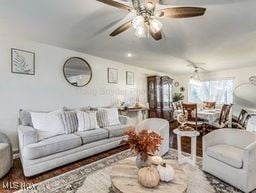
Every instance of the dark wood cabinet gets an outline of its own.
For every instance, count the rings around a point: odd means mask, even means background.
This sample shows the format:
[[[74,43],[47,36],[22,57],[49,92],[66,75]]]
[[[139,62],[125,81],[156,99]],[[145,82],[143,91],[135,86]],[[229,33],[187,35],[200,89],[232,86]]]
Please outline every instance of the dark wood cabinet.
[[[169,121],[171,121],[172,117],[172,111],[171,107],[172,97],[172,84],[173,80],[170,77],[166,76],[151,76],[149,77],[148,78],[148,93],[149,113],[149,118],[155,118],[153,117],[159,118],[163,118]]]

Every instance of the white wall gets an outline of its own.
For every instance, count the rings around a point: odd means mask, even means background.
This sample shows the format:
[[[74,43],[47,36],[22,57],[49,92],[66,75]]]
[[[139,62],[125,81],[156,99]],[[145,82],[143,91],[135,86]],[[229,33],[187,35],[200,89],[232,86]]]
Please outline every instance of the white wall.
[[[5,37],[0,37],[0,126],[0,131],[6,133],[10,138],[13,144],[14,149],[18,148],[17,133],[18,113],[19,109],[46,110],[52,110],[66,106],[70,107],[93,106],[107,106],[116,103],[117,99],[133,102],[138,98],[141,102],[146,102],[146,75],[160,74],[155,72],[96,57],[73,51],[51,46],[30,41]],[[92,81],[86,86],[82,88],[76,88],[67,83],[63,75],[62,70],[63,64],[68,58],[74,56],[83,57],[91,66],[93,73]],[[11,48],[17,48],[30,51],[35,52],[35,60],[36,72],[35,76],[15,74],[11,72],[11,66],[10,62],[11,56]],[[117,68],[119,72],[119,84],[107,84],[107,67]],[[126,70],[134,72],[135,78],[135,86],[130,86],[126,85]]]
[[[255,63],[255,67],[251,67],[241,68],[229,70],[218,71],[205,73],[200,73],[200,78],[203,80],[214,80],[226,78],[234,78],[234,87],[238,86],[238,85],[243,83],[247,83],[250,76],[255,75],[256,75],[256,65]],[[180,92],[180,90],[179,90],[181,86],[185,87],[185,93],[184,91],[185,101],[189,100],[188,99],[188,87],[189,79],[192,73],[191,71],[191,74],[186,75],[174,76],[174,82],[177,81],[181,84],[180,85],[179,87],[174,87],[174,92]]]

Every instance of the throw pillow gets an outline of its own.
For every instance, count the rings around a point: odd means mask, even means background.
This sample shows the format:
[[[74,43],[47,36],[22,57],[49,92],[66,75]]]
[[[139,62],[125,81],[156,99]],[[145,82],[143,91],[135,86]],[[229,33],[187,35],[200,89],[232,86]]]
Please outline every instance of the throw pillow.
[[[78,126],[78,131],[82,132],[85,131],[93,129],[99,128],[97,121],[96,112],[94,111],[82,112],[84,111],[79,111],[77,112]]]
[[[76,132],[78,128],[78,124],[77,113],[73,111],[68,111],[66,112],[62,112],[60,115],[60,117],[63,123],[66,135],[67,134],[68,134]]]
[[[33,125],[33,127],[37,130],[38,134],[38,139],[39,141],[44,139],[52,137],[57,135],[64,134],[65,132],[64,126],[60,118],[60,114],[64,111],[60,110],[57,110],[55,111],[47,113],[30,112]]]
[[[19,112],[19,124],[26,126],[27,126],[33,127],[32,118],[31,120],[31,115],[30,113],[32,112],[45,113],[48,111],[36,111],[28,110],[20,109]]]
[[[104,109],[99,109],[97,113],[97,116],[100,127],[104,127],[118,125],[120,124],[120,122],[117,108],[108,108]]]

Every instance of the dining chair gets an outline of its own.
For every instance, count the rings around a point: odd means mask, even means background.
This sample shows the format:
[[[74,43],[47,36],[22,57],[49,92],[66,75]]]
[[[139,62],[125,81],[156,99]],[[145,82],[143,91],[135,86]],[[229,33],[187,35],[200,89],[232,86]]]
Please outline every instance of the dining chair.
[[[252,116],[249,114],[248,114],[245,119],[242,125],[242,126],[245,130],[249,121]]]
[[[223,128],[227,128],[229,125],[229,118],[231,110],[231,107],[234,105],[232,104],[223,104],[221,109],[220,116],[217,122],[210,124],[209,125],[216,129],[216,128],[218,129]]]
[[[203,108],[206,109],[215,109],[216,107],[216,102],[203,101]]]
[[[247,124],[250,117],[250,116],[246,110],[242,109],[237,119],[236,120],[232,120],[232,128],[234,128],[245,129]]]
[[[179,101],[175,103],[176,107],[177,110],[181,110],[182,108],[182,104],[183,106],[182,102]]]
[[[197,111],[197,104],[188,104],[182,103],[183,113],[183,114],[187,116],[187,122],[186,124],[192,127],[197,130],[199,129],[197,128],[203,128],[204,122],[199,119],[198,120]]]

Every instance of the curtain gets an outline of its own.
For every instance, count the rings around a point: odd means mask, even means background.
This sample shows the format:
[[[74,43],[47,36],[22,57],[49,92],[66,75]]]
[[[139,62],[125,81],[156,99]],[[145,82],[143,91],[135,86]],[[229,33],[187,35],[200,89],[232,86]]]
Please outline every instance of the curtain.
[[[233,102],[233,79],[227,79],[223,80],[215,80],[205,81],[201,81],[201,84],[189,84],[189,102],[201,103],[204,101],[214,101],[218,104],[231,103]]]

